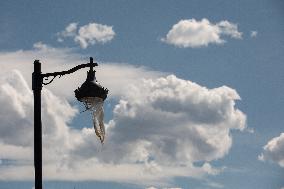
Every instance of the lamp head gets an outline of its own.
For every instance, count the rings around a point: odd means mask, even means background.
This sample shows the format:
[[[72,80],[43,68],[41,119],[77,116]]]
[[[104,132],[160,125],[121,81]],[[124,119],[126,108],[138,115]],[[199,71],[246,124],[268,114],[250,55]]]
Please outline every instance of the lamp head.
[[[86,110],[90,110],[93,114],[93,122],[96,135],[98,136],[102,144],[104,142],[105,138],[105,129],[103,119],[104,116],[103,107],[104,100],[107,98],[108,90],[100,85],[96,82],[95,71],[92,66],[90,69],[87,73],[87,78],[85,82],[79,88],[74,91],[75,92],[75,96],[77,100],[81,102],[85,105],[86,109]],[[91,57],[91,62],[93,62],[93,60]]]
[[[94,97],[102,99],[103,102],[107,97],[108,91],[108,89],[103,87],[96,82],[95,71],[94,69],[93,71],[93,67],[90,67],[90,69],[87,73],[87,78],[85,82],[79,88],[74,91],[75,92],[75,96],[79,102],[84,102],[84,99],[91,97]]]

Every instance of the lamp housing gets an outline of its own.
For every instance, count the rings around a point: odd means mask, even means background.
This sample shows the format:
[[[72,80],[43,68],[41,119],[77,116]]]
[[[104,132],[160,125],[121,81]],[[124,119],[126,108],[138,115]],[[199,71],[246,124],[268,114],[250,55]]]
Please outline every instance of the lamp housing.
[[[91,97],[94,97],[102,99],[104,101],[107,97],[108,91],[109,91],[108,89],[103,87],[99,84],[96,81],[95,72],[97,71],[93,70],[93,67],[90,67],[90,69],[87,73],[87,78],[85,82],[79,88],[74,91],[75,92],[75,96],[79,102],[84,102],[84,99]]]

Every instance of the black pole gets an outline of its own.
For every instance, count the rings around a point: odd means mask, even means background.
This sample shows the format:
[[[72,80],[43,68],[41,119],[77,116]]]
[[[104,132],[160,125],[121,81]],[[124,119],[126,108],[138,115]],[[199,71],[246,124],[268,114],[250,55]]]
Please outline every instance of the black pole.
[[[42,84],[43,78],[41,72],[41,64],[38,60],[34,60],[34,71],[32,77],[32,87],[34,95],[34,156],[35,176],[35,189],[42,189],[42,133],[41,112],[41,94]]]

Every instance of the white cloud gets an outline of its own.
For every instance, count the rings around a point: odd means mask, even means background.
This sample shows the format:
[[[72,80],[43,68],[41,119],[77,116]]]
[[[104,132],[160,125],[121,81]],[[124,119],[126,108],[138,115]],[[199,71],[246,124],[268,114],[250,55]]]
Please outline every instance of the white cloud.
[[[259,160],[266,161],[271,161],[276,163],[280,165],[278,166],[284,167],[284,133],[281,133],[279,137],[272,138],[263,148],[263,151],[261,155],[258,156]]]
[[[78,35],[76,36],[74,40],[79,43],[82,48],[87,48],[90,44],[92,45],[96,43],[100,43],[103,44],[112,40],[115,35],[115,33],[112,28],[112,26],[110,26],[94,23],[88,23],[90,24],[80,27]]]
[[[105,25],[93,22],[82,26],[77,30],[78,23],[71,23],[62,31],[57,34],[58,38],[57,40],[60,42],[63,42],[64,38],[69,37],[73,38],[75,42],[79,44],[83,49],[87,48],[89,45],[93,45],[97,43],[102,44],[106,43],[110,41],[114,38],[115,34],[114,30],[113,30],[112,26]]]
[[[56,39],[60,42],[63,42],[64,40],[63,38],[69,37],[73,37],[76,36],[77,28],[78,23],[72,22],[74,23],[70,23],[65,29],[66,30],[60,31],[62,32],[57,33],[58,39]]]
[[[255,37],[257,37],[258,33],[258,31],[251,31],[250,36],[254,38]]]
[[[246,119],[245,115],[235,107],[235,101],[241,99],[235,90],[225,86],[213,89],[209,89],[187,80],[180,79],[172,75],[167,76],[163,73],[151,71],[145,68],[130,66],[126,64],[100,64],[97,72],[99,81],[103,82],[102,85],[110,89],[111,96],[117,98],[119,102],[114,108],[112,120],[106,124],[107,128],[107,137],[106,142],[102,148],[95,136],[94,130],[88,124],[82,129],[71,128],[70,123],[77,114],[78,110],[70,105],[74,89],[80,85],[86,76],[86,71],[80,71],[70,76],[64,76],[44,88],[42,96],[44,172],[44,179],[49,180],[107,180],[156,186],[163,188],[173,177],[184,176],[200,178],[208,174],[215,175],[221,172],[223,168],[215,168],[210,165],[210,161],[224,157],[228,152],[232,144],[232,139],[230,133],[231,129],[244,130]],[[0,178],[6,180],[24,180],[33,178],[32,154],[33,128],[32,122],[33,114],[33,101],[31,86],[32,61],[36,58],[41,59],[43,72],[49,72],[65,70],[82,63],[81,56],[67,49],[59,49],[50,47],[42,43],[34,44],[35,49],[27,51],[5,52],[0,53],[1,68],[0,73],[0,105],[0,121],[0,147],[1,155],[0,159],[11,159],[22,163],[9,166],[2,167],[0,171]],[[199,166],[193,164],[198,161],[204,161],[203,165]]]
[[[242,33],[238,31],[237,25],[228,21],[221,21],[215,24],[211,22],[205,18],[200,21],[193,19],[181,20],[171,28],[171,29],[167,34],[165,38],[162,38],[162,41],[176,46],[185,48],[190,47],[194,48],[197,47],[208,46],[210,43],[215,44],[222,44],[226,42],[222,37],[225,35],[237,39],[242,39]]]
[[[107,156],[98,157],[101,161],[110,162],[130,162],[155,163],[156,168],[163,170],[163,166],[178,167],[190,166],[195,162],[202,161],[209,162],[224,157],[228,152],[232,143],[232,139],[230,135],[230,130],[235,129],[242,130],[246,127],[245,123],[246,117],[242,112],[235,108],[235,100],[239,100],[240,98],[236,91],[225,86],[213,89],[208,89],[190,81],[179,79],[172,75],[155,79],[143,80],[139,86],[130,86],[128,92],[114,109],[114,119],[110,122],[108,131],[110,139],[105,147],[104,152]],[[205,172],[211,174],[218,174],[218,171],[212,168],[209,163],[205,163],[201,168]]]
[[[0,88],[0,101],[3,106],[0,110],[1,124],[0,130],[1,130],[0,144],[1,154],[1,159],[20,160],[27,163],[23,165],[22,164],[9,167],[2,167],[5,169],[0,171],[1,178],[8,179],[7,177],[15,176],[15,178],[20,178],[20,180],[28,178],[33,175],[31,169],[30,165],[32,161],[33,148],[33,101],[31,89],[29,87],[19,71],[13,70],[7,75],[1,75]],[[67,101],[57,98],[49,90],[43,90],[42,99],[42,110],[44,127],[43,125],[44,155],[44,161],[49,162],[59,158],[55,155],[59,156],[64,154],[68,146],[69,128],[67,125],[71,119],[76,114],[77,110],[71,107]],[[21,170],[26,168],[26,171]],[[14,170],[19,171],[19,172],[12,171]],[[47,155],[44,153],[48,152]]]
[[[67,70],[79,64],[86,63],[89,61],[86,55],[80,55],[69,49],[63,48],[54,48],[40,42],[34,44],[34,49],[25,51],[21,50],[13,52],[0,52],[1,71],[1,75],[7,74],[14,69],[20,70],[31,89],[31,74],[33,71],[33,61],[38,58],[42,64],[42,73]],[[144,67],[139,67],[123,63],[102,63],[98,62],[99,66],[96,69],[97,80],[104,86],[110,90],[109,95],[111,97],[123,95],[127,89],[127,84],[139,84],[139,78],[157,78],[166,74],[156,71],[152,71]],[[70,99],[74,99],[74,90],[78,87],[85,81],[87,68],[69,75],[66,75],[59,79],[57,77],[54,82],[44,87],[50,90],[56,95]]]
[[[236,39],[241,39],[242,37],[242,33],[238,31],[238,27],[237,24],[231,23],[230,22],[225,20],[226,21],[221,21],[215,25],[219,28],[220,32],[220,34],[228,35],[229,36]]]

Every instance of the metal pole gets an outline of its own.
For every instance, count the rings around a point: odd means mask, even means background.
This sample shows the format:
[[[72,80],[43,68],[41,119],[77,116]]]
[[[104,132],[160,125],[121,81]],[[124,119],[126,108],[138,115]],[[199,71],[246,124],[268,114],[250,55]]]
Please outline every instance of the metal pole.
[[[41,64],[38,60],[34,60],[34,71],[32,75],[32,86],[34,97],[34,156],[35,176],[35,189],[42,189],[42,133],[41,112],[41,96],[42,82],[43,80],[41,72]]]

